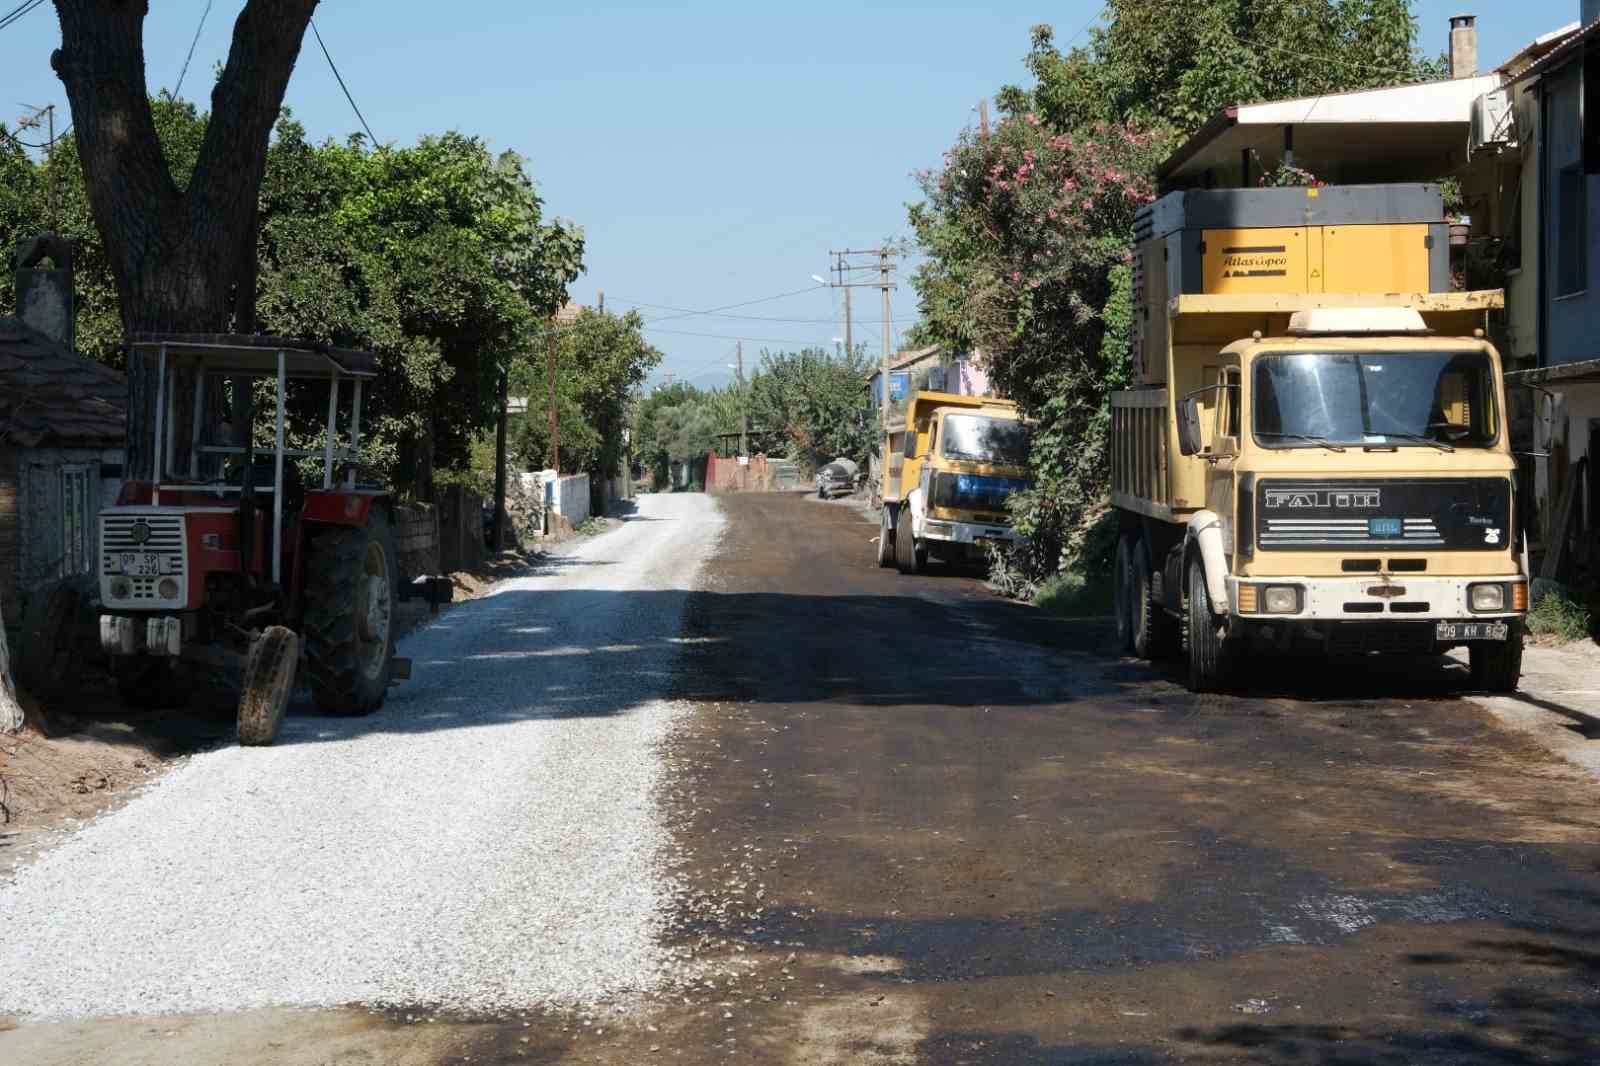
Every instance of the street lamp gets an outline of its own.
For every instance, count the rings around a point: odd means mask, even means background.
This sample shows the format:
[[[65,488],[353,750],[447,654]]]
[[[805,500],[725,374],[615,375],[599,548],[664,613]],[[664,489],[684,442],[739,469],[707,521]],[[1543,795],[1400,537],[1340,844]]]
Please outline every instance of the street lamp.
[[[813,273],[810,278],[820,286],[827,286],[828,282],[820,276]]]

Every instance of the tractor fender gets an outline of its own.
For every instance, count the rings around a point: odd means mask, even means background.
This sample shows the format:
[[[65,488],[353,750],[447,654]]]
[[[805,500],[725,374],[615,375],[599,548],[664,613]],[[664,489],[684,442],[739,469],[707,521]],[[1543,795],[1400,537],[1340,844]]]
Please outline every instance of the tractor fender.
[[[1226,582],[1227,568],[1222,532],[1223,526],[1221,518],[1212,510],[1199,510],[1189,518],[1185,535],[1185,560],[1198,557],[1201,562],[1213,610],[1220,614],[1230,613]]]
[[[381,502],[385,507],[390,506],[387,497],[373,493],[318,490],[306,492],[302,513],[302,522],[359,528],[366,525],[373,506]]]

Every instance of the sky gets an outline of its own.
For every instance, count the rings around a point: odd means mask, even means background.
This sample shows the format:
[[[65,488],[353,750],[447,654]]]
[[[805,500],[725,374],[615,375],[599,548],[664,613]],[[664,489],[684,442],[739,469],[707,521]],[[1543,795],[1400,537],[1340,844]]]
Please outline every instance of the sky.
[[[446,4],[366,0],[324,0],[314,20],[359,109],[380,141],[407,144],[426,134],[456,129],[526,157],[549,214],[580,223],[587,238],[587,272],[571,289],[576,302],[644,314],[648,338],[667,355],[653,381],[668,373],[703,386],[727,384],[739,339],[748,373],[764,350],[833,344],[843,333],[839,292],[815,286],[811,274],[828,275],[830,249],[871,247],[908,234],[905,205],[921,197],[911,172],[932,166],[999,86],[1023,81],[1030,26],[1049,22],[1063,47],[1079,40],[1101,9],[1100,0],[969,3],[720,2],[551,4],[517,0],[454,0]],[[205,105],[214,66],[224,59],[242,0],[209,0],[197,0],[153,0],[144,37],[150,90],[174,87],[194,41],[183,93]],[[1576,19],[1580,0],[1416,0],[1425,51],[1444,51],[1450,15],[1478,10],[1481,68],[1499,63],[1533,38]],[[59,41],[59,26],[48,1],[0,31],[1,118],[12,124],[24,105],[67,104],[47,60]],[[360,125],[309,33],[285,101],[313,137],[344,137]],[[882,321],[876,290],[855,291],[854,339],[876,354]],[[896,335],[915,320],[915,296],[902,275],[890,315]],[[22,0],[0,0],[1,13]]]

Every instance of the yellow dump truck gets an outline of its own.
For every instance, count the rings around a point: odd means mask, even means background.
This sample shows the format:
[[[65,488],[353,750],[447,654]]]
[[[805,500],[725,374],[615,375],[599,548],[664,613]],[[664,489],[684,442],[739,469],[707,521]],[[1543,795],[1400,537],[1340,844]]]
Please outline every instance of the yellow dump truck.
[[[903,424],[891,425],[885,437],[883,503],[877,560],[881,567],[898,566],[902,573],[920,573],[931,556],[946,564],[982,560],[984,544],[1015,540],[1007,505],[1010,495],[1027,487],[1028,429],[1013,402],[923,390],[910,396]]]
[[[1528,574],[1517,513],[1500,356],[1483,337],[1488,312],[1504,306],[1501,292],[1449,292],[1447,233],[1438,188],[1414,185],[1299,189],[1213,190],[1172,193],[1143,212],[1135,254],[1134,387],[1113,395],[1112,500],[1120,522],[1115,581],[1117,635],[1124,648],[1147,658],[1183,650],[1193,691],[1222,690],[1246,670],[1245,650],[1433,654],[1465,644],[1475,685],[1493,691],[1513,691],[1520,675]]]

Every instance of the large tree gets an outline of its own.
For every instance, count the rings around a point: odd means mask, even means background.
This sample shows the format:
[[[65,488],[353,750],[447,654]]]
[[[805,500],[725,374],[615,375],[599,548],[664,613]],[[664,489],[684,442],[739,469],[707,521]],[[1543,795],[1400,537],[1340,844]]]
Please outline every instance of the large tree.
[[[270,138],[316,0],[247,0],[236,22],[228,58],[213,89],[210,116],[197,157],[188,174],[174,174],[157,131],[146,81],[143,42],[147,0],[55,0],[63,41],[50,60],[64,85],[72,111],[74,140],[84,168],[88,201],[116,284],[125,331],[212,331],[253,328],[255,244],[258,200]],[[147,476],[152,464],[145,429],[154,373],[137,358],[130,362],[130,475]]]

